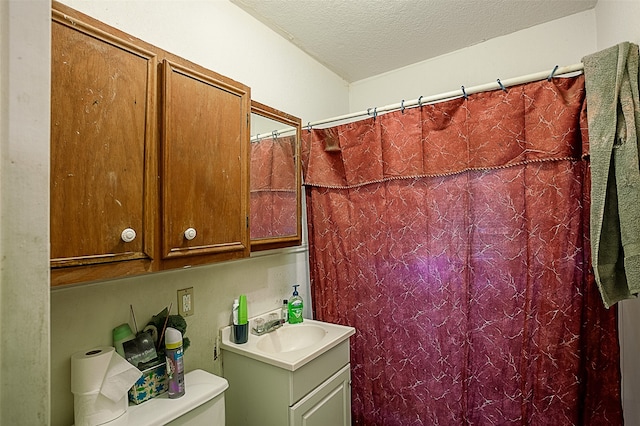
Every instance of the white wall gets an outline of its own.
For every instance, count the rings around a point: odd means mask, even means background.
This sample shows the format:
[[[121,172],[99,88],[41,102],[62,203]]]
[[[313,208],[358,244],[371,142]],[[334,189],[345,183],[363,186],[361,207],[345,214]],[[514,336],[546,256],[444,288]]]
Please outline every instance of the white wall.
[[[640,16],[640,0],[599,0],[595,10],[597,21],[597,50],[601,50],[607,48],[623,41],[629,41],[638,44],[640,41],[640,27],[638,24]]]
[[[579,63],[583,55],[594,52],[596,40],[595,27],[595,12],[591,10],[494,39],[429,60],[370,78],[352,83],[350,95],[350,112],[363,111],[370,108],[399,103],[403,99],[407,101],[417,99],[421,96],[428,96],[458,90],[462,86],[468,87],[507,79],[552,69],[557,64],[561,66]],[[429,40],[416,40],[417,44]]]
[[[53,290],[51,294],[51,407],[52,425],[70,425],[73,421],[73,399],[69,389],[70,357],[72,353],[99,345],[111,345],[111,328],[129,320],[129,304],[133,305],[139,325],[173,301],[175,310],[178,289],[194,286],[195,314],[187,319],[187,334],[192,344],[185,356],[186,371],[198,368],[221,374],[220,361],[213,361],[213,350],[218,329],[228,324],[233,298],[242,293],[247,294],[250,315],[257,315],[280,306],[283,298],[290,296],[293,284],[299,283],[307,287],[302,296],[308,301],[308,249],[304,246],[298,249],[277,251],[243,260],[195,268]],[[348,87],[347,83],[247,14],[226,0],[194,1],[98,0],[94,1],[64,0],[67,5],[148,42],[250,86],[253,99],[309,121],[348,112]]]
[[[307,121],[325,117],[348,110],[348,84],[290,43],[227,0],[192,0],[172,1],[126,0],[62,0],[65,4],[139,38],[212,70],[250,86],[253,99],[302,118]]]
[[[623,377],[623,403],[625,418],[625,425],[630,426],[640,426],[640,369],[638,365],[638,354],[640,354],[640,300],[628,300],[619,304],[619,320],[621,340],[621,365]],[[599,0],[596,7],[597,27],[597,51],[605,49],[623,41],[629,41],[640,45],[640,1]]]
[[[47,0],[31,1],[0,1],[0,337],[0,425],[31,425],[49,424],[49,282],[48,262],[49,160],[50,36],[49,32],[50,6]]]

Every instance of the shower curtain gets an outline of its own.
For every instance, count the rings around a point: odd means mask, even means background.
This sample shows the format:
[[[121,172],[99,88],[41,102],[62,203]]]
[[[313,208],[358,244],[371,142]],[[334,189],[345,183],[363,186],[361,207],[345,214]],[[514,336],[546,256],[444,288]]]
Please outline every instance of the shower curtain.
[[[316,319],[353,326],[358,332],[351,338],[352,407],[353,425],[622,425],[618,339],[615,308],[605,309],[593,280],[589,249],[589,165],[583,76],[542,81],[392,113],[326,129],[303,130],[303,152],[309,235],[312,300]]]

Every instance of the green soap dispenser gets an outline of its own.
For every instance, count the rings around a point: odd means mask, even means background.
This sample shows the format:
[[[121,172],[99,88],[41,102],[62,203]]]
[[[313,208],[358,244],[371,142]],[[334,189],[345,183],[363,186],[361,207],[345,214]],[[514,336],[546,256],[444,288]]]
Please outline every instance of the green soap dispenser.
[[[294,324],[303,322],[303,301],[297,290],[298,285],[293,285],[294,291],[292,296],[288,302],[288,321],[290,324]]]

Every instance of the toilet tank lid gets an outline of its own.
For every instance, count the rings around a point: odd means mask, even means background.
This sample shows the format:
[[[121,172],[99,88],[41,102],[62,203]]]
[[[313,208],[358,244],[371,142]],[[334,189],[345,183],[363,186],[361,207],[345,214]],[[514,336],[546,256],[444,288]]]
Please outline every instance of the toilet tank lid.
[[[190,386],[199,394],[207,400],[214,398],[223,392],[228,388],[228,381],[224,378],[200,369],[196,369],[185,374],[185,389]]]
[[[185,374],[185,393],[182,397],[174,399],[168,399],[166,393],[157,397],[144,402],[142,404],[128,407],[129,424],[165,424],[198,407],[223,393],[228,387],[228,383],[226,379],[207,372],[203,370],[194,370]],[[139,419],[141,423],[136,423],[135,419]]]

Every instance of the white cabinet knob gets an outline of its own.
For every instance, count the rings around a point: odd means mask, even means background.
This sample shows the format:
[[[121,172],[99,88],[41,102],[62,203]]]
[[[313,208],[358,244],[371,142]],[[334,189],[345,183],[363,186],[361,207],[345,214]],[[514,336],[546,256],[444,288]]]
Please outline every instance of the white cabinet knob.
[[[187,240],[193,240],[196,236],[196,230],[193,228],[187,228],[189,229],[185,230],[184,235]]]
[[[121,236],[122,241],[126,243],[132,242],[136,237],[136,231],[130,228],[127,228],[122,231]]]

